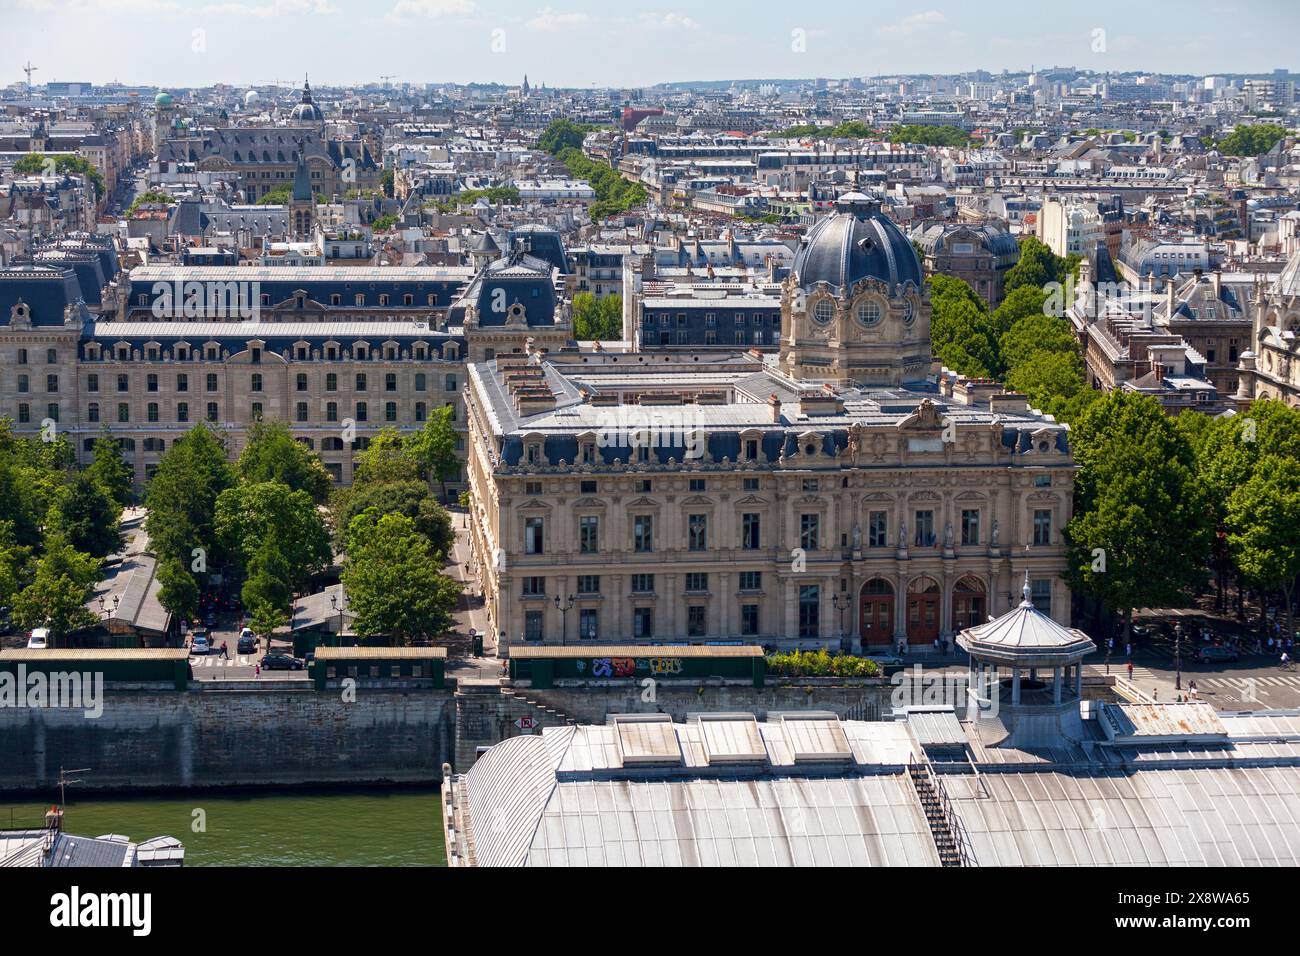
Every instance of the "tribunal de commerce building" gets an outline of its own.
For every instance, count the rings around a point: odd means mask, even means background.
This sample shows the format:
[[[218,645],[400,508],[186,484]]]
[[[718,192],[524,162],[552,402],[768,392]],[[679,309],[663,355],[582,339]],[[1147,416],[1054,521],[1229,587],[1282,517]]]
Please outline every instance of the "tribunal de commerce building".
[[[470,357],[465,395],[475,563],[500,654],[519,644],[635,643],[739,641],[778,645],[878,649],[933,644],[1016,606],[1026,574],[1034,607],[1068,625],[1070,605],[1062,530],[1070,518],[1074,469],[1067,429],[992,382],[960,379],[931,361],[929,300],[920,263],[911,244],[868,196],[849,194],[807,234],[782,289],[780,352],[726,355],[584,352],[532,341],[524,351]],[[524,297],[508,320],[533,327],[549,324]]]

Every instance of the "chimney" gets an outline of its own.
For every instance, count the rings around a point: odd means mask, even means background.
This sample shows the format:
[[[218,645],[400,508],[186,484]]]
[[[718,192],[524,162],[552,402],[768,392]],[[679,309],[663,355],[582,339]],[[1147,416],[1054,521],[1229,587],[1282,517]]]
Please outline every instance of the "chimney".
[[[63,812],[59,806],[52,806],[45,814],[45,828],[53,834],[61,832],[62,828]]]
[[[1222,275],[1221,270],[1217,269],[1212,272],[1212,283],[1213,293],[1216,300],[1221,298],[1221,281]]]
[[[769,395],[768,403],[771,410],[773,423],[780,423],[781,419],[781,403],[776,393],[774,392]]]

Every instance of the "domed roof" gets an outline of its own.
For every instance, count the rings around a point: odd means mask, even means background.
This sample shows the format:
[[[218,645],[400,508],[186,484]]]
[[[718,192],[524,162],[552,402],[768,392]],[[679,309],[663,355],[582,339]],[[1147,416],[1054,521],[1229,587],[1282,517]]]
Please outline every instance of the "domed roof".
[[[174,101],[172,94],[165,92],[160,92],[155,96],[154,103],[156,107],[168,106],[172,105]]]
[[[319,107],[314,104],[310,88],[309,82],[305,80],[300,103],[292,109],[290,116],[293,120],[316,123],[322,122],[324,117]]]
[[[836,203],[836,211],[813,226],[804,238],[794,260],[792,271],[803,288],[807,289],[824,280],[833,288],[848,287],[864,279],[877,279],[893,287],[908,282],[919,288],[924,283],[921,264],[912,245],[896,225],[881,212],[879,201],[860,193],[852,192],[840,197]]]
[[[246,106],[250,106],[260,100],[260,95],[258,91],[250,89],[244,95],[243,101]]]

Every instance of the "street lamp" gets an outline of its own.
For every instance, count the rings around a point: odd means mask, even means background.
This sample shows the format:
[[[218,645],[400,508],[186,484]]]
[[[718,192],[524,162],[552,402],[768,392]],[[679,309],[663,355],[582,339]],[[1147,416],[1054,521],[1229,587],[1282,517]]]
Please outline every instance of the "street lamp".
[[[1176,675],[1175,689],[1181,691],[1181,650],[1182,628],[1181,623],[1176,623],[1174,628],[1175,634],[1175,653]]]
[[[849,605],[849,600],[847,595],[843,595],[835,592],[832,596],[832,607],[839,612],[839,638],[842,651],[845,644],[845,635],[844,614]]]
[[[567,638],[567,611],[573,607],[575,602],[575,597],[571,594],[567,597],[567,602],[562,603],[561,598],[557,593],[554,599],[555,607],[562,612],[561,643],[562,645],[566,644]]]
[[[346,606],[346,600],[341,588],[339,591],[331,595],[331,605],[338,613],[338,626],[339,646],[342,646],[342,642],[344,626],[344,613]]]

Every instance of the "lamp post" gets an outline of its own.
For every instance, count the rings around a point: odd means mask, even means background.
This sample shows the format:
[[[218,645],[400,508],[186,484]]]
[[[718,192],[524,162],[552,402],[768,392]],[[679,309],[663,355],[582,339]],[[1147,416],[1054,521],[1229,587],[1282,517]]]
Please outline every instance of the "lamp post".
[[[843,595],[837,592],[832,595],[832,607],[839,612],[839,639],[841,650],[844,650],[845,640],[845,636],[844,613],[847,609],[849,605],[849,600],[847,595]]]
[[[555,607],[562,613],[561,642],[562,646],[567,643],[567,611],[573,607],[575,602],[575,597],[571,593],[567,598],[567,602],[562,603],[561,598],[557,593],[554,599]]]
[[[1175,689],[1181,691],[1181,650],[1182,628],[1181,623],[1176,623],[1174,628],[1175,632],[1175,653],[1176,675]]]
[[[344,626],[344,613],[346,606],[346,600],[341,588],[338,592],[331,595],[331,605],[338,613],[338,628],[339,646],[342,646],[342,642]]]

